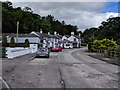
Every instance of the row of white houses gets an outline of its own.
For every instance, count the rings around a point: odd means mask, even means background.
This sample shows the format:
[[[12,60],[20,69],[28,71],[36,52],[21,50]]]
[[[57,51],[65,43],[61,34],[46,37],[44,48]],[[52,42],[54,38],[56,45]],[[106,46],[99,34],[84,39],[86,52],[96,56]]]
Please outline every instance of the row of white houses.
[[[30,48],[34,48],[34,50],[36,50],[41,47],[46,48],[44,47],[51,48],[59,47],[68,48],[79,48],[81,45],[81,40],[80,35],[74,35],[74,32],[71,32],[71,35],[63,35],[63,36],[56,33],[58,32],[54,32],[54,35],[53,35],[48,32],[48,34],[44,34],[42,31],[38,32],[33,32],[35,31],[31,32],[30,34],[19,34],[18,37],[18,42],[19,44],[23,44],[24,43],[26,39],[28,39],[30,44]],[[9,34],[5,37],[7,37],[7,42],[10,43],[11,38],[14,37],[16,43],[17,39],[16,38],[16,34]]]

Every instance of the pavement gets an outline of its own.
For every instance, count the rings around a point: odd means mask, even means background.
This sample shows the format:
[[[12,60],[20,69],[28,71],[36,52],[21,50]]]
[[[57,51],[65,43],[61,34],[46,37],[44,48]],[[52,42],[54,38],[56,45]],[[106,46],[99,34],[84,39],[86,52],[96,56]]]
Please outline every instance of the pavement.
[[[3,74],[2,72],[3,77],[9,86],[14,90],[17,88],[60,88],[66,90],[64,89],[71,88],[77,88],[90,89],[88,90],[99,88],[99,90],[103,89],[103,88],[107,89],[107,88],[112,90],[115,88],[119,88],[119,73],[120,75],[119,69],[118,71],[119,66],[107,63],[108,62],[104,62],[96,58],[90,57],[88,54],[88,52],[86,52],[87,48],[81,48],[79,49],[65,49],[61,52],[51,52],[50,54],[50,58],[35,58],[32,60],[27,60],[23,58],[22,60],[2,60],[2,66]]]
[[[90,56],[97,59],[101,60],[108,63],[120,66],[120,60],[111,58],[109,57],[102,56],[97,54],[89,54],[89,56]]]

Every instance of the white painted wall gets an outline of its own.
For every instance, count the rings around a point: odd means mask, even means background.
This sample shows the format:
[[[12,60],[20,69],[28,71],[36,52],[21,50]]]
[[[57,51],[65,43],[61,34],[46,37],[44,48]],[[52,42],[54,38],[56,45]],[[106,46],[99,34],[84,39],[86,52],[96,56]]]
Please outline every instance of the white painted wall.
[[[63,36],[62,39],[62,41],[66,39],[69,39],[65,36]]]
[[[37,37],[19,37],[18,39],[18,43],[24,43],[27,38],[29,41],[29,43],[40,43],[40,39]],[[8,37],[7,40],[8,43],[10,43],[11,37]],[[14,37],[15,43],[16,41],[16,37]]]
[[[36,48],[30,48],[18,47],[14,48],[8,47],[5,49],[7,50],[6,53],[7,56],[5,57],[9,58],[13,58],[21,56],[32,53],[35,53],[36,52]]]
[[[75,38],[77,42],[79,41],[78,38],[77,38],[73,36],[71,36],[67,39],[70,41],[74,41],[74,37]]]
[[[10,58],[14,58],[17,57],[31,53],[31,49],[27,48],[9,48],[5,49],[7,50],[6,54],[8,55],[6,57]]]
[[[38,44],[30,44],[31,53],[35,53],[38,49]]]

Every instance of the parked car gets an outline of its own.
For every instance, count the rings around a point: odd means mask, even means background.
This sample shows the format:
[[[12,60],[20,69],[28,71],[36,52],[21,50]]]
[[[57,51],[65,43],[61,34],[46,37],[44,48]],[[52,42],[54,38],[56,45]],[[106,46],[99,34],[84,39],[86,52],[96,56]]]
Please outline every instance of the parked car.
[[[39,49],[38,49],[36,53],[36,57],[45,57],[49,58],[49,53],[50,53],[48,48],[41,48]]]
[[[66,44],[64,47],[64,48],[69,49],[73,48],[74,47],[70,44]]]
[[[52,51],[62,51],[62,47],[54,47],[56,48],[52,48]]]

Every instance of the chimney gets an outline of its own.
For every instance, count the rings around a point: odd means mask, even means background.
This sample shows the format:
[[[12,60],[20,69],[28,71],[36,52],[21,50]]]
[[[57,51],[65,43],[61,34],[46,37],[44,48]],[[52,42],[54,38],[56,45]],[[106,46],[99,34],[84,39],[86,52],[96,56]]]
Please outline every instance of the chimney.
[[[43,33],[42,29],[40,29],[40,33]]]
[[[48,35],[50,35],[50,32],[48,32]]]
[[[71,32],[71,35],[74,35],[74,32]]]
[[[55,30],[54,35],[57,35],[57,32]]]

